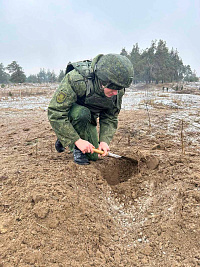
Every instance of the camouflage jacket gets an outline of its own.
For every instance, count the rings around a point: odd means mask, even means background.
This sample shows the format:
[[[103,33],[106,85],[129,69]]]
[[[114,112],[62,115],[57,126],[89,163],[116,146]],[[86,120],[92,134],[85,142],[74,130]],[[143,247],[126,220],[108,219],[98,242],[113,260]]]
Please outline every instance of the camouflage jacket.
[[[58,138],[61,142],[64,147],[73,145],[80,137],[70,122],[68,117],[70,109],[74,103],[86,106],[90,109],[92,117],[94,121],[99,117],[100,130],[99,137],[100,142],[105,142],[109,144],[117,128],[118,122],[117,118],[121,108],[122,97],[124,94],[124,90],[118,91],[118,95],[110,97],[111,98],[106,97],[103,91],[100,86],[98,79],[94,76],[92,80],[86,79],[77,69],[73,69],[65,75],[63,80],[51,99],[48,109],[48,117],[52,127],[56,134]],[[95,58],[93,62],[87,62],[88,68],[90,72],[93,67],[93,65],[97,59]],[[86,66],[83,64],[84,68]]]

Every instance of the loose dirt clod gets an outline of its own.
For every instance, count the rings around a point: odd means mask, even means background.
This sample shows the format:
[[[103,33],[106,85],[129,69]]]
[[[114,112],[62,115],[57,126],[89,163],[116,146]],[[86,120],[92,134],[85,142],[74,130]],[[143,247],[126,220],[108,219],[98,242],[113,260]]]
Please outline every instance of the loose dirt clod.
[[[147,156],[145,161],[149,169],[153,170],[157,168],[159,164],[159,159],[154,156]]]

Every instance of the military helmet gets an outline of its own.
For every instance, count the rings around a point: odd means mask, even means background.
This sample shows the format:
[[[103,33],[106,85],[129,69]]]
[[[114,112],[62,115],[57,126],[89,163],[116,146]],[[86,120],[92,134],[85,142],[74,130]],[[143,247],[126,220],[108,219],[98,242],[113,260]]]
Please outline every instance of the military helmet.
[[[95,69],[95,73],[104,86],[111,89],[119,90],[124,88],[129,87],[133,79],[133,66],[129,59],[127,57],[117,54],[108,54],[100,57],[99,61],[96,64]]]

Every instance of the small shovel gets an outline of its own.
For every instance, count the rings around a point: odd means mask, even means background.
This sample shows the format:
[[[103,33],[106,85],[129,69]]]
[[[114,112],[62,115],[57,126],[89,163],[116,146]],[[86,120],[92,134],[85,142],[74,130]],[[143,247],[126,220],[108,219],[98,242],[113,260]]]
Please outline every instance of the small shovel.
[[[123,159],[131,161],[136,164],[137,162],[138,164],[138,160],[124,156],[122,156],[108,152],[107,155],[107,156],[119,159]],[[93,152],[100,154],[104,154],[104,151],[93,148]]]

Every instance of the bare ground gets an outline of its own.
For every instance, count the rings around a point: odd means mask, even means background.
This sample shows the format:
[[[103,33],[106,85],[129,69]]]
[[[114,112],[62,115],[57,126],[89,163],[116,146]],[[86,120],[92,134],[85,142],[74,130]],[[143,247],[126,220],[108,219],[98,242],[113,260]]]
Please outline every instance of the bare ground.
[[[179,123],[175,130],[176,137],[169,134],[166,129],[160,130],[159,125],[163,125],[166,115],[171,113],[171,109],[157,109],[151,110],[151,129],[149,125],[149,119],[145,110],[127,111],[121,111],[119,119],[119,128],[111,144],[111,152],[131,157],[138,160],[138,165],[125,161],[106,157],[87,166],[80,166],[75,164],[69,151],[59,154],[53,149],[56,138],[49,124],[46,112],[41,109],[25,110],[1,109],[0,132],[1,147],[0,198],[0,267],[21,266],[64,266],[114,266],[200,266],[200,166],[199,147],[187,141],[187,136],[181,135],[181,127]]]

